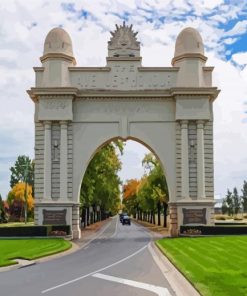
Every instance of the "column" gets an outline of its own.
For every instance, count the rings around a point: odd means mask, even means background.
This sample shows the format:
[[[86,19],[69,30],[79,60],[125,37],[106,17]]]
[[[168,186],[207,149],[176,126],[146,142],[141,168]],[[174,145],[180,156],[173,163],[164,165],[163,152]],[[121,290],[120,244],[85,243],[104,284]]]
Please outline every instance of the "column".
[[[197,123],[197,195],[198,199],[202,199],[205,198],[205,169],[204,150],[204,121],[198,120]]]
[[[61,121],[60,124],[60,132],[61,130],[60,138],[61,142],[60,140],[60,198],[63,199],[67,199],[67,185],[68,181],[67,174],[68,168],[67,164],[68,152],[67,145],[68,147],[67,134],[67,122],[65,121]]]
[[[44,134],[45,132],[44,139],[44,198],[47,199],[51,199],[51,121],[45,121],[44,124]]]
[[[190,198],[189,197],[189,168],[188,149],[188,122],[187,120],[183,120],[182,122],[181,120],[181,169],[182,189],[182,193],[181,191],[182,199]]]

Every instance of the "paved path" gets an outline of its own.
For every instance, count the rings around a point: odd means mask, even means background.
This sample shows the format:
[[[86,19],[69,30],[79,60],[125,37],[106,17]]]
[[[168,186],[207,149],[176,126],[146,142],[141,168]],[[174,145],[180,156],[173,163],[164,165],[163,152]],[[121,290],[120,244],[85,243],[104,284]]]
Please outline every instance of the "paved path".
[[[122,296],[131,295],[144,296],[155,295],[170,296],[175,294],[159,268],[156,264],[148,249],[148,245],[152,239],[148,233],[140,226],[133,223],[131,226],[123,226],[118,222],[118,218],[114,218],[105,228],[103,232],[94,240],[90,242],[81,249],[72,254],[49,261],[16,270],[4,272],[0,273],[0,295],[17,296],[34,296],[38,295],[51,296],[99,296],[113,296],[117,295]]]

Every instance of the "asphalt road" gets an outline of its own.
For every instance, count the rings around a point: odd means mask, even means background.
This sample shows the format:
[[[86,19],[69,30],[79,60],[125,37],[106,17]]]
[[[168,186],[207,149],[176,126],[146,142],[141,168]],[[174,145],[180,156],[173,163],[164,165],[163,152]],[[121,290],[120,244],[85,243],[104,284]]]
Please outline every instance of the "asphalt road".
[[[102,234],[86,246],[75,253],[45,262],[19,269],[0,273],[0,296],[34,296],[38,295],[51,296],[113,296],[117,295],[120,296],[132,295],[143,296],[156,295],[165,296],[175,295],[170,286],[153,259],[147,247],[152,238],[144,228],[133,223],[131,226],[125,225],[121,225],[116,216],[107,226]]]

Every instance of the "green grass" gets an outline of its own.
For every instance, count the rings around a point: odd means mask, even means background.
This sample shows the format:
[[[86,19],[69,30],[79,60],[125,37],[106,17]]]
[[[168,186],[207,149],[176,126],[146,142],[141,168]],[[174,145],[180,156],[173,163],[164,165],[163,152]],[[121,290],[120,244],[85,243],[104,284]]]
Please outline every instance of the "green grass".
[[[52,239],[0,239],[0,266],[4,266],[16,264],[17,262],[12,259],[18,258],[27,259],[31,260],[57,253],[64,251],[68,249],[72,246],[70,242],[63,239],[57,238]]]
[[[247,236],[229,236],[225,237],[212,237],[190,238],[160,239],[156,243],[162,251],[170,260],[187,278],[203,296],[242,296],[247,295]]]
[[[26,222],[10,222],[8,223],[2,223],[1,222],[0,227],[9,227],[24,226],[33,226],[34,224],[34,222],[27,222],[27,224],[24,223]]]

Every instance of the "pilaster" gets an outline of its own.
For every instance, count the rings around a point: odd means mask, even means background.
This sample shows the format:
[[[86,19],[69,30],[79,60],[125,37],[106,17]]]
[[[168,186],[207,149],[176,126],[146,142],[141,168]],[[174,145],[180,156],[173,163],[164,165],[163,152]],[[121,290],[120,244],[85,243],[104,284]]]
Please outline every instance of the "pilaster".
[[[61,134],[60,149],[60,198],[63,199],[67,199],[68,189],[68,142],[68,138],[67,133],[68,125],[67,121],[60,121],[60,130]]]
[[[182,120],[181,123],[181,171],[182,187],[182,191],[181,196],[182,194],[182,199],[188,199],[189,197],[189,167],[188,148],[188,121],[186,120]]]
[[[204,127],[205,121],[199,120],[197,122],[197,198],[199,199],[203,199],[206,197],[205,194],[205,171],[204,142]]]
[[[45,132],[44,141],[45,139],[44,144],[44,198],[47,199],[51,199],[51,123],[52,125],[51,121],[44,121],[44,134]]]

